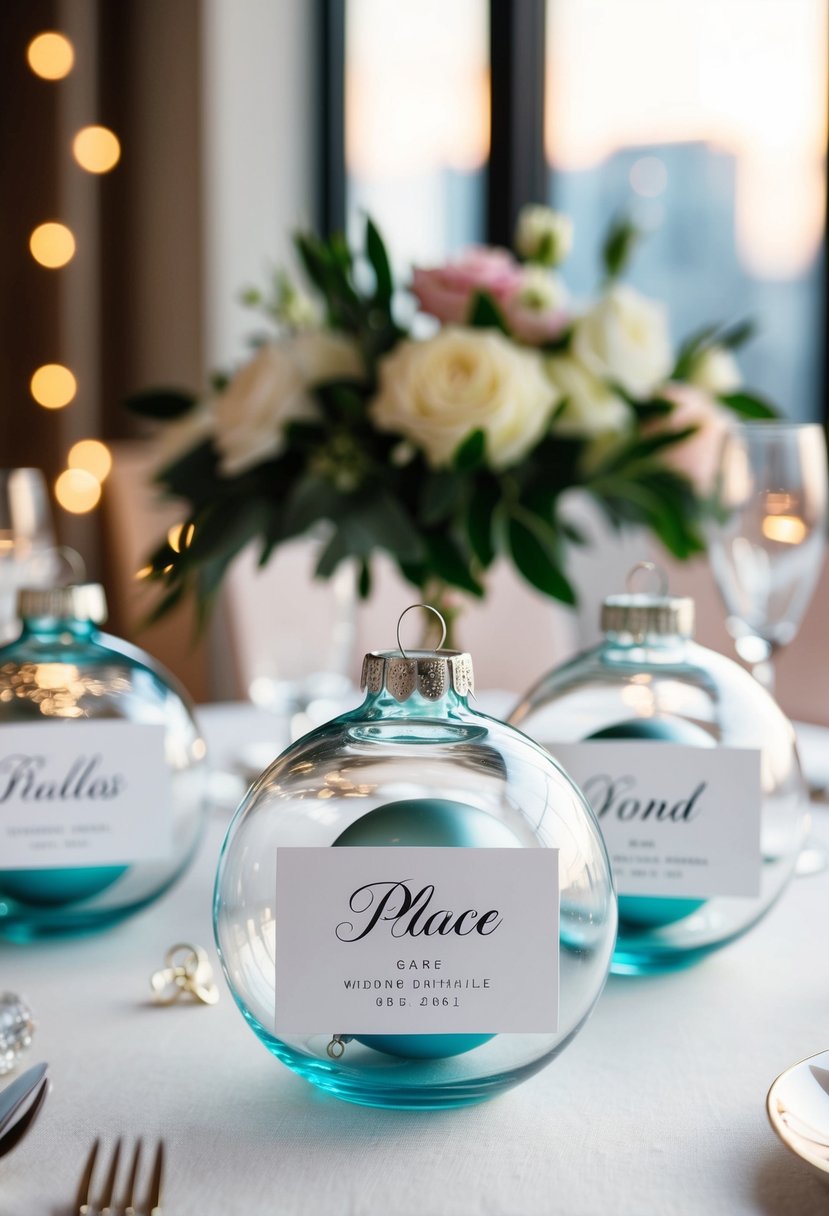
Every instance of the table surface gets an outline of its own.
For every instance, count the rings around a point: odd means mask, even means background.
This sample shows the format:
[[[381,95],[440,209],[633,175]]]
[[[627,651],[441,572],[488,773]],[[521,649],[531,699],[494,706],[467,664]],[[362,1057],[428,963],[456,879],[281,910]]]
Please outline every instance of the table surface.
[[[606,1216],[816,1216],[829,1211],[829,1187],[779,1143],[765,1120],[765,1095],[773,1078],[791,1063],[827,1048],[829,1038],[829,956],[826,949],[829,871],[796,880],[761,924],[740,940],[686,971],[650,978],[611,978],[588,1024],[562,1056],[534,1078],[495,1100],[468,1109],[426,1113],[378,1111],[346,1104],[318,1092],[268,1055],[242,1020],[224,984],[218,1006],[153,1006],[148,979],[173,941],[204,944],[218,970],[211,928],[211,883],[229,811],[214,806],[198,857],[187,875],[163,900],[114,930],[86,938],[24,946],[0,944],[0,988],[25,995],[37,1015],[38,1029],[29,1060],[48,1059],[54,1088],[36,1126],[16,1151],[0,1162],[0,1216],[58,1216],[68,1212],[87,1151],[94,1137],[164,1137],[168,1147],[165,1216],[266,1216]],[[206,707],[201,718],[216,763],[223,764],[244,741],[274,739],[274,755],[283,744],[278,723],[251,707]],[[814,834],[829,845],[829,810],[815,810]]]

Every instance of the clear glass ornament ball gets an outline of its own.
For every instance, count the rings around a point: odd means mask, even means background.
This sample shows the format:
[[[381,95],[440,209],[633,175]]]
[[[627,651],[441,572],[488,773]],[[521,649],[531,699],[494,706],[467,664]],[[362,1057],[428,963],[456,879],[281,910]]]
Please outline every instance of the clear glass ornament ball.
[[[368,693],[363,704],[300,739],[267,769],[246,796],[228,830],[217,874],[214,909],[215,933],[227,981],[247,1023],[269,1051],[306,1080],[338,1098],[371,1106],[428,1109],[466,1105],[490,1097],[524,1080],[551,1061],[574,1037],[591,1011],[605,983],[616,930],[616,905],[607,857],[597,824],[579,790],[541,749],[515,729],[471,709],[467,695],[449,687],[438,697],[384,686]],[[344,848],[354,845],[381,847],[426,846],[457,849],[508,848],[560,849],[559,1028],[556,1034],[416,1035],[359,1035],[339,1044],[332,1034],[279,1037],[274,1033],[276,974],[276,849],[281,846]],[[455,652],[415,652],[408,657],[418,661],[453,656]]]

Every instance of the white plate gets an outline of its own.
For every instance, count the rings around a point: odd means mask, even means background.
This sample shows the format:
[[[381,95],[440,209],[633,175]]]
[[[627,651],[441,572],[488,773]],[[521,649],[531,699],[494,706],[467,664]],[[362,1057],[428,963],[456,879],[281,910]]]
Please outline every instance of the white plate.
[[[786,1146],[818,1171],[824,1179],[829,1180],[829,1050],[800,1061],[779,1075],[768,1092],[766,1107],[772,1128]]]

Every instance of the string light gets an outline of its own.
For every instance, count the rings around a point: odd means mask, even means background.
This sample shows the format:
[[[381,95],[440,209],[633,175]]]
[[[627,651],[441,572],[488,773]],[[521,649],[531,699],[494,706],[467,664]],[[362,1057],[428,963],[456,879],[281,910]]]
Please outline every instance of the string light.
[[[95,508],[101,498],[101,486],[97,479],[90,473],[82,469],[70,468],[61,473],[55,483],[55,493],[58,503],[66,510],[74,514],[84,514]]]
[[[67,264],[74,255],[76,247],[74,235],[66,225],[56,222],[46,222],[35,228],[30,236],[29,245],[32,255],[37,262],[47,268],[58,268]]]
[[[87,472],[99,482],[104,482],[112,467],[112,455],[107,445],[97,439],[85,439],[75,443],[70,450],[67,461],[68,468],[81,470]]]
[[[80,129],[73,139],[73,152],[76,162],[89,173],[102,174],[109,172],[119,161],[121,152],[119,140],[109,128],[98,125],[91,125]]]
[[[75,55],[73,45],[63,34],[51,31],[38,35],[29,43],[26,54],[29,66],[36,75],[46,80],[57,80],[65,78],[73,68]]]
[[[35,402],[47,409],[60,409],[69,404],[75,397],[77,390],[77,381],[71,370],[62,364],[52,363],[40,366],[31,377],[30,390]]]

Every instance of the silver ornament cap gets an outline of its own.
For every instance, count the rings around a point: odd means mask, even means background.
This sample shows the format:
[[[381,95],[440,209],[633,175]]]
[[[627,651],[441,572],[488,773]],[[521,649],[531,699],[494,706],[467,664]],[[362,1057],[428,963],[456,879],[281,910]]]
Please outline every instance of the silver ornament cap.
[[[438,610],[427,604],[413,604],[404,610],[397,622],[398,650],[374,651],[365,655],[362,668],[361,687],[374,695],[385,691],[401,704],[416,694],[430,701],[438,701],[451,690],[463,698],[474,691],[474,675],[471,655],[465,652],[441,648],[446,636],[446,623]],[[400,625],[407,613],[416,608],[423,608],[437,616],[444,631],[437,650],[405,650],[400,640]]]
[[[635,639],[641,639],[647,636],[677,636],[688,639],[694,635],[695,609],[693,598],[682,596],[671,596],[668,592],[668,581],[665,572],[653,562],[639,562],[630,571],[626,580],[627,592],[606,597],[602,605],[600,621],[602,632],[628,635]],[[658,585],[656,591],[633,591],[633,585],[640,570],[656,575]]]
[[[107,603],[103,586],[96,583],[84,583],[68,586],[41,588],[23,588],[19,590],[17,600],[17,615],[21,618],[37,617],[64,620],[86,620],[98,624],[107,619]]]

